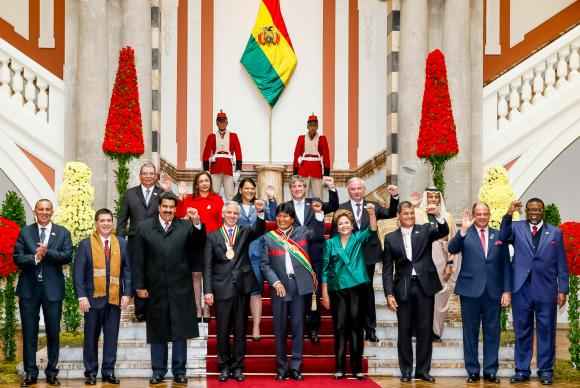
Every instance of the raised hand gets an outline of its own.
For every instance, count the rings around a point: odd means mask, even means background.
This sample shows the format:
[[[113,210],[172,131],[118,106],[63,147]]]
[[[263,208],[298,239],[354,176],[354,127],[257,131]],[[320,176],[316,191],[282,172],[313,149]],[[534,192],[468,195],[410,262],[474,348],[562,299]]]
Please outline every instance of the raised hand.
[[[256,199],[254,202],[254,205],[257,213],[261,213],[265,211],[265,203],[264,201],[260,199]]]
[[[272,185],[268,185],[265,190],[265,194],[268,199],[269,200],[273,199],[275,194],[275,190],[273,186]]]
[[[312,210],[316,213],[322,212],[322,203],[319,201],[313,201],[311,204],[311,206]]]
[[[324,176],[322,180],[325,186],[328,187],[329,190],[334,190],[335,188],[335,182],[333,177],[328,176]]]
[[[415,207],[417,207],[420,205],[421,201],[421,194],[418,192],[412,192],[410,196],[410,200],[411,204]]]
[[[461,232],[463,236],[464,235],[466,234],[468,229],[470,228],[473,223],[473,221],[470,210],[468,209],[464,209],[462,220]]]
[[[440,207],[436,205],[432,204],[431,204],[427,206],[426,211],[427,213],[437,217],[440,215]]]
[[[182,200],[187,193],[187,187],[186,182],[180,181],[178,185],[178,194],[181,200]]]
[[[513,215],[513,213],[517,211],[518,213],[522,208],[522,202],[518,200],[514,200],[510,205],[510,206],[507,213],[509,215]]]
[[[172,183],[173,183],[170,176],[165,172],[163,170],[160,174],[159,184],[162,189],[166,192],[171,191]]]
[[[399,195],[399,190],[398,186],[394,185],[388,185],[387,190],[388,192],[391,197],[395,197]]]
[[[187,218],[195,225],[199,225],[200,221],[200,216],[198,210],[195,208],[188,208],[187,211]]]

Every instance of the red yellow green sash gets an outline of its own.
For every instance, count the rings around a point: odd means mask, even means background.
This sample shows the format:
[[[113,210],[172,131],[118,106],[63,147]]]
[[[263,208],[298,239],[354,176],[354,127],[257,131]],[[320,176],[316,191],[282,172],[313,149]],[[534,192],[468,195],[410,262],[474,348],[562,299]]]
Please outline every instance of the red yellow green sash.
[[[288,250],[289,254],[303,266],[311,275],[314,271],[312,267],[308,253],[303,250],[295,241],[291,239],[284,233],[279,229],[277,230],[273,230],[267,233],[266,236],[271,239],[274,243],[280,247]]]

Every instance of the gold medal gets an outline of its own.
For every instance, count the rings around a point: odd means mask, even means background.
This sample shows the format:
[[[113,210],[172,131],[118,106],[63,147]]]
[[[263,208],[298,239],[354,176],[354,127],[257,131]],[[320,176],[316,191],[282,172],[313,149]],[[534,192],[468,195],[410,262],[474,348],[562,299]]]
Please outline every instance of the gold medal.
[[[228,247],[228,248],[226,252],[226,257],[228,260],[232,260],[235,256],[235,253],[232,247]]]

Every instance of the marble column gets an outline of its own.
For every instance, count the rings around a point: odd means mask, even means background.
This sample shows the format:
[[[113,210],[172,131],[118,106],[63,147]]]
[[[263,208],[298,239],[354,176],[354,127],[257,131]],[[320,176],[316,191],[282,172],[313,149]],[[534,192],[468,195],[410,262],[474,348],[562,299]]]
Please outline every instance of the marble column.
[[[399,148],[399,184],[403,200],[409,198],[410,193],[414,191],[422,191],[428,182],[428,170],[426,166],[416,155],[418,132],[421,114],[421,108],[425,74],[425,62],[428,51],[428,32],[429,26],[428,13],[428,0],[401,0],[401,29],[400,34],[398,110],[399,126],[398,142]]]
[[[446,202],[448,209],[452,211],[455,216],[459,215],[462,209],[470,207],[472,200],[471,169],[471,118],[472,98],[471,87],[473,82],[471,68],[470,33],[470,1],[460,0],[445,0],[443,27],[443,52],[445,56],[450,97],[457,131],[457,136],[459,147],[459,154],[447,163],[445,171],[446,188]],[[478,88],[482,88],[481,79],[479,81]]]
[[[275,190],[275,198],[280,205],[284,200],[284,192],[283,177],[284,167],[275,165],[262,165],[256,166],[258,191],[257,196],[259,198],[265,198],[265,190],[268,186],[272,186]]]
[[[484,7],[483,2],[476,0],[471,0],[470,31],[470,43],[471,67],[470,69],[472,82],[471,87],[471,134],[472,138],[471,149],[471,169],[472,199],[476,201],[480,185],[481,187],[484,172],[482,158],[483,150],[482,146],[483,116],[483,107],[482,103],[483,99],[483,33]]]
[[[108,205],[106,190],[101,189],[106,187],[110,173],[107,169],[107,158],[101,150],[108,106],[108,81],[107,77],[108,61],[107,22],[107,0],[81,0],[78,2],[79,20],[78,71],[77,92],[78,100],[77,127],[78,125],[76,155],[78,160],[87,164],[92,169],[92,184],[96,188],[94,208],[104,207]]]

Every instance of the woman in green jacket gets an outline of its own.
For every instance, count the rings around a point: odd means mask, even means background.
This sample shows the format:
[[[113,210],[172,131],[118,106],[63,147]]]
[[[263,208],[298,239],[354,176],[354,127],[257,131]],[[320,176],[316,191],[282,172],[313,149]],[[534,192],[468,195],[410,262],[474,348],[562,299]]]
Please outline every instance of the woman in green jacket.
[[[365,260],[362,248],[365,242],[376,233],[377,225],[375,210],[373,204],[368,204],[367,209],[370,221],[369,228],[353,233],[354,217],[351,211],[341,209],[335,212],[333,223],[338,233],[326,242],[323,258],[322,285],[322,306],[331,309],[335,334],[336,379],[343,379],[346,375],[346,359],[347,341],[350,341],[352,375],[358,379],[363,379],[362,366],[362,359],[364,348],[363,326],[367,284],[370,281],[366,271]]]

